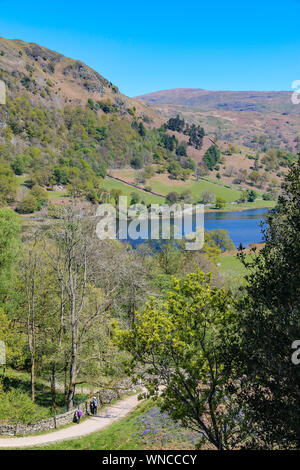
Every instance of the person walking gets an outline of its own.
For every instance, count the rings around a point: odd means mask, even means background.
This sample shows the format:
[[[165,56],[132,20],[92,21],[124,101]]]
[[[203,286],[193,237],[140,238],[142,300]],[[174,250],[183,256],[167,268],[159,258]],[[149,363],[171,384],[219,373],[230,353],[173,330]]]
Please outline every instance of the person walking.
[[[94,413],[94,402],[93,398],[90,402],[90,411],[93,416]]]
[[[93,414],[96,415],[97,415],[98,405],[98,401],[96,397],[93,397]]]
[[[80,421],[82,416],[82,412],[80,407],[79,405],[76,413],[77,417],[77,423],[80,424]]]

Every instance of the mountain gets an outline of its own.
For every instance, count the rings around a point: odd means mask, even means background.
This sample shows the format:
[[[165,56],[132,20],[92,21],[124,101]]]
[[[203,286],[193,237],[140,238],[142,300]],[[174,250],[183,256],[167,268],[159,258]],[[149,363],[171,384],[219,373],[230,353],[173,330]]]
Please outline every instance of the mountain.
[[[190,123],[203,126],[206,132],[214,135],[224,141],[234,143],[259,152],[264,152],[272,148],[281,149],[293,153],[299,150],[300,106],[293,104],[291,100],[292,93],[285,91],[258,92],[244,91],[209,91],[201,89],[187,89],[183,88],[156,92],[136,97],[139,100],[152,106],[161,116],[165,120],[178,115]]]
[[[139,96],[136,99],[156,105],[163,104],[176,105],[190,107],[200,108],[204,110],[213,109],[239,111],[268,112],[292,112],[299,113],[299,109],[291,101],[292,92],[282,91],[261,91],[257,92],[249,91],[210,91],[201,89],[183,88],[181,89],[175,89],[160,91]]]
[[[71,59],[37,44],[0,38],[0,79],[6,83],[6,104],[0,104],[0,206],[10,205],[23,213],[33,212],[47,199],[49,192],[60,192],[98,203],[111,197],[105,178],[108,170],[132,166],[135,170],[148,169],[147,175],[153,172],[152,164],[156,164],[164,172],[168,172],[170,166],[175,176],[187,178],[195,165],[178,139],[166,133],[163,118],[147,104],[123,95],[115,85],[81,61]]]
[[[88,99],[92,98],[95,102],[99,100],[109,100],[118,110],[123,115],[128,114],[128,109],[135,107],[137,116],[142,116],[146,113],[152,118],[156,117],[154,113],[141,103],[122,94],[115,85],[82,62],[65,57],[61,54],[34,43],[27,43],[21,40],[10,40],[0,37],[0,78],[7,84],[7,92],[11,99],[24,92],[30,97],[32,103],[53,106],[61,109],[67,105],[75,106],[80,105],[86,105]]]

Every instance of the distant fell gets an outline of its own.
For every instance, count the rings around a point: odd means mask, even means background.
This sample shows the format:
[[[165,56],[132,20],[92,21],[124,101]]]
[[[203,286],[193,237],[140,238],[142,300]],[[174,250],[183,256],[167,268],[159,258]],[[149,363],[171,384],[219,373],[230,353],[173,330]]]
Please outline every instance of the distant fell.
[[[292,112],[299,113],[299,107],[293,104],[291,100],[292,92],[286,91],[211,91],[202,89],[186,88],[180,88],[176,89],[164,90],[135,97],[137,99],[155,105],[165,104],[197,108],[202,110],[217,109],[228,111],[239,111],[268,112]]]

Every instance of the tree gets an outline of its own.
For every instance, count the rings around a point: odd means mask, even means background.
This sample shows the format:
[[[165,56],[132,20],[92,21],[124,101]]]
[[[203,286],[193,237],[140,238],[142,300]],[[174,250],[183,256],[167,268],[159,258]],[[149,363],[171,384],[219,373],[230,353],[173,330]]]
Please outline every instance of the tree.
[[[36,198],[32,194],[28,193],[19,203],[16,209],[18,213],[25,214],[32,213],[38,210],[38,202]]]
[[[17,184],[17,180],[13,172],[6,161],[0,160],[0,207],[12,202],[16,200]]]
[[[217,229],[213,230],[207,231],[205,233],[205,243],[210,246],[216,246],[221,249],[222,252],[227,251],[234,250],[235,246],[229,235],[229,231],[222,229]]]
[[[36,365],[38,350],[43,343],[42,336],[49,306],[48,300],[51,283],[48,276],[49,267],[46,262],[45,255],[45,247],[42,241],[39,233],[35,233],[32,241],[28,242],[22,253],[19,269],[20,287],[23,297],[23,303],[21,300],[19,321],[24,324],[24,330],[27,338],[27,342],[30,361],[31,391],[31,399],[35,402],[35,387]]]
[[[177,202],[179,198],[179,194],[175,191],[174,191],[167,193],[166,200],[170,203],[172,203],[170,204]]]
[[[65,207],[65,213],[52,229],[51,238],[55,241],[58,251],[56,259],[61,268],[56,270],[56,278],[64,293],[64,321],[70,337],[67,350],[69,375],[67,397],[67,407],[69,411],[73,407],[76,386],[78,382],[78,376],[81,371],[90,364],[96,365],[100,363],[103,355],[101,345],[104,337],[103,330],[99,326],[105,324],[107,313],[112,307],[115,297],[119,292],[119,287],[123,279],[118,252],[114,253],[109,240],[107,245],[96,237],[93,220],[82,206]]]
[[[213,203],[216,199],[216,198],[215,194],[207,190],[204,190],[203,192],[202,190],[201,201],[204,205],[205,204]]]
[[[249,194],[248,190],[245,190],[240,193],[240,198],[239,196],[238,202],[243,203],[245,203],[247,200],[248,202]]]
[[[187,203],[192,203],[193,201],[193,195],[191,191],[192,190],[186,189],[184,190],[183,190],[180,196],[180,199]]]
[[[250,190],[248,194],[248,202],[254,202],[257,197],[257,195],[256,191],[252,190]]]
[[[48,199],[48,195],[46,191],[42,187],[38,185],[34,185],[31,190],[30,193],[37,200],[38,210],[40,210],[42,206]]]
[[[184,142],[180,142],[177,147],[176,150],[176,155],[181,156],[185,156],[186,158],[187,154],[187,144]]]
[[[218,146],[216,145],[211,145],[205,153],[203,158],[203,162],[207,167],[209,170],[213,170],[214,169],[216,164],[220,161],[221,155],[221,153]]]
[[[161,388],[161,400],[159,405],[163,411],[167,411],[173,419],[198,432],[200,436],[200,443],[204,440],[209,441],[217,450],[235,448],[240,425],[233,407],[233,402],[226,388],[226,382],[229,378],[223,366],[223,355],[227,345],[230,341],[232,328],[236,321],[231,294],[223,289],[210,288],[210,275],[198,272],[189,274],[182,282],[174,279],[172,289],[168,295],[166,303],[159,303],[153,299],[147,304],[143,313],[138,314],[132,330],[119,330],[116,326],[115,341],[121,349],[131,353],[132,358],[129,363],[131,374],[136,374],[145,384],[150,395],[158,395]]]
[[[239,327],[241,334],[240,339],[241,343],[233,353],[239,357],[239,384],[243,385],[239,399],[250,415],[252,424],[251,431],[258,437],[251,442],[252,447],[292,449],[300,449],[299,431],[300,427],[300,415],[296,411],[300,405],[300,367],[292,363],[291,357],[293,352],[292,343],[300,338],[300,309],[299,305],[300,289],[300,161],[298,160],[291,168],[283,185],[283,194],[279,197],[277,208],[268,214],[263,230],[265,247],[248,261],[242,253],[241,258],[249,271],[246,277],[245,298],[240,304],[241,318]]]
[[[218,209],[220,209],[224,208],[226,204],[226,200],[221,196],[218,196],[216,199],[216,203],[215,207]]]
[[[131,202],[130,202],[132,205],[137,204],[139,203],[141,199],[140,194],[139,194],[136,192],[131,192]]]
[[[182,133],[184,129],[185,125],[185,123],[184,119],[181,120],[178,114],[175,118],[171,118],[167,121],[166,125],[167,129],[168,129]]]
[[[0,304],[5,301],[10,287],[13,281],[15,273],[15,265],[18,258],[20,246],[20,217],[10,209],[0,209]]]
[[[255,170],[253,170],[249,175],[248,177],[251,182],[256,185],[257,185],[260,180],[260,175],[259,171]]]
[[[145,137],[146,135],[146,129],[143,123],[144,122],[140,122],[138,126],[138,133],[139,133],[141,137]]]

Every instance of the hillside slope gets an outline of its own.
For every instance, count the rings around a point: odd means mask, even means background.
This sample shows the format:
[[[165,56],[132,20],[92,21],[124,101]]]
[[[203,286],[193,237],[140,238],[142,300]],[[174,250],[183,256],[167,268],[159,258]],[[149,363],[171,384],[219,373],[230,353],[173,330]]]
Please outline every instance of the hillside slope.
[[[292,93],[287,91],[279,92],[268,92],[210,91],[199,89],[175,89],[156,92],[137,97],[140,101],[149,103],[165,120],[178,114],[188,122],[203,126],[207,132],[216,135],[219,139],[245,146],[259,152],[264,152],[271,148],[280,149],[291,152],[299,151],[300,131],[300,107],[292,103],[291,99]]]
[[[146,112],[151,118],[156,117],[156,113],[139,102],[121,94],[117,87],[90,67],[80,61],[74,60],[34,43],[29,43],[19,40],[10,40],[0,37],[0,78],[7,84],[7,92],[11,99],[24,92],[29,96],[33,103],[56,107],[61,109],[67,105],[76,106],[85,104],[90,97],[95,101],[100,100],[110,100],[123,115],[128,114],[128,110],[135,105],[137,116],[143,116]]]
[[[212,91],[200,89],[183,88],[181,89],[175,89],[160,91],[135,97],[137,99],[154,104],[165,104],[176,105],[200,108],[204,110],[209,109],[216,109],[238,111],[273,112],[291,112],[300,113],[296,105],[292,104],[291,97],[292,93],[285,91],[261,91],[257,92],[249,91]]]

